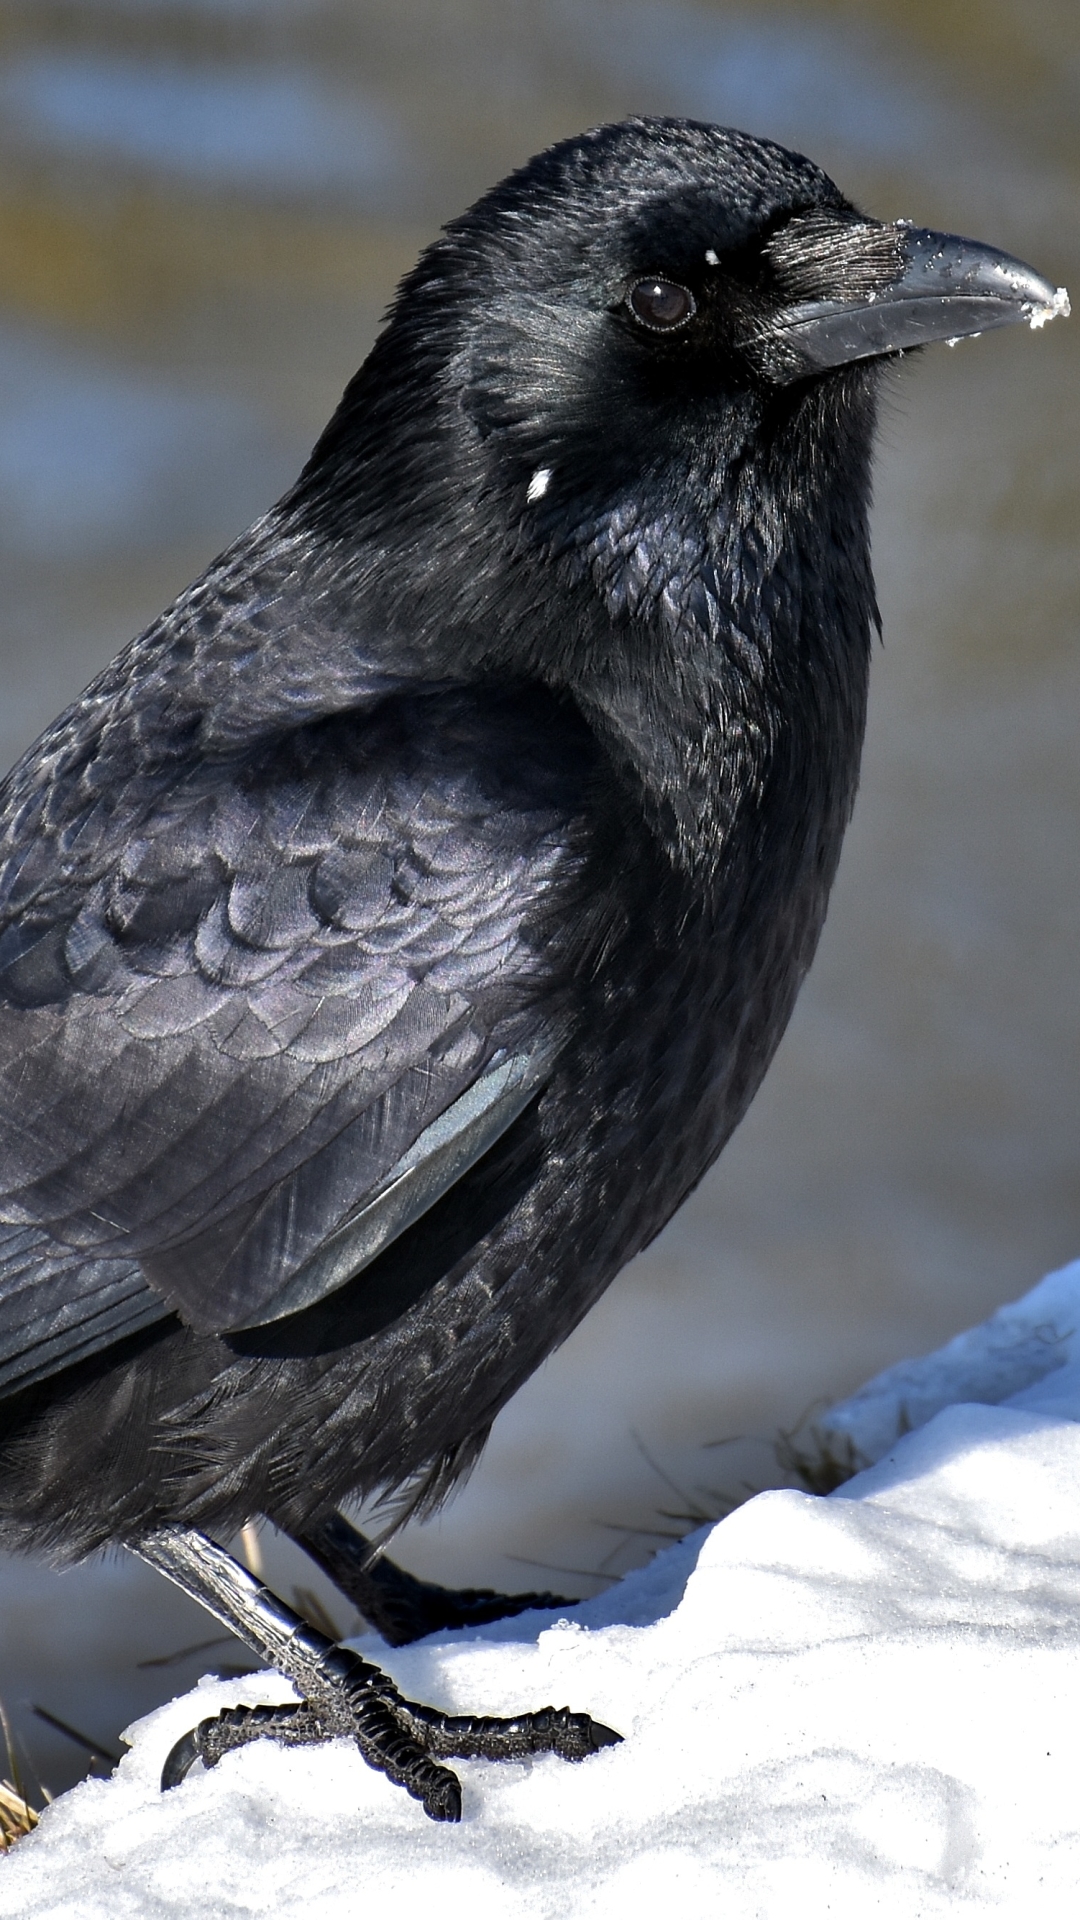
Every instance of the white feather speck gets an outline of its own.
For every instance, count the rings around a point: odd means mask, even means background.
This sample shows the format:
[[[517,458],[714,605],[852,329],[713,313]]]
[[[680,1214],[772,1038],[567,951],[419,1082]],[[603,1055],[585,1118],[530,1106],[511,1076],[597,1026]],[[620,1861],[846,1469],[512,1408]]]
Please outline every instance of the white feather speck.
[[[710,266],[715,267],[719,266],[719,257],[715,250],[708,248],[705,253],[705,257],[706,263]]]
[[[540,467],[534,473],[528,485],[526,498],[529,503],[537,501],[544,496],[548,488],[552,475],[552,470],[547,467]]]

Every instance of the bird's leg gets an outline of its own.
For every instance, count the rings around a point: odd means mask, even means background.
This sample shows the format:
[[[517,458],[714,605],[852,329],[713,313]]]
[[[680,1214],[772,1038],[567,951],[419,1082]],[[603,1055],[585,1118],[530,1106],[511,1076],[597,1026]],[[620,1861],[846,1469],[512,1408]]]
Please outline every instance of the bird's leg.
[[[451,1716],[405,1698],[382,1670],[320,1634],[205,1534],[173,1527],[147,1537],[135,1550],[292,1681],[302,1698],[281,1706],[235,1707],[204,1721],[177,1742],[164,1762],[162,1789],[179,1784],[197,1758],[210,1767],[226,1752],[265,1735],[289,1744],[319,1742],[345,1735],[354,1739],[365,1760],[420,1801],[430,1818],[449,1822],[461,1818],[461,1789],[456,1775],[437,1760],[454,1757],[513,1759],[547,1751],[578,1761],[621,1737],[584,1714],[548,1708],[514,1718]]]
[[[436,1631],[483,1624],[532,1609],[566,1608],[576,1603],[553,1593],[533,1592],[508,1595],[489,1589],[452,1589],[421,1580],[379,1554],[378,1548],[338,1511],[299,1530],[290,1530],[292,1539],[310,1555],[373,1628],[392,1646],[405,1645]]]

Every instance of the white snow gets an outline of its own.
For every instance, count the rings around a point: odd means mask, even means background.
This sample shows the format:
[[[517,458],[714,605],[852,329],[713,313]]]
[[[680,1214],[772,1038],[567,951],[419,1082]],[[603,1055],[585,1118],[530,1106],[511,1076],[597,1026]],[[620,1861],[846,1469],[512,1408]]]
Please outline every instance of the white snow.
[[[789,1491],[765,1493],[563,1620],[540,1614],[393,1652],[361,1642],[414,1695],[461,1710],[501,1712],[548,1703],[588,1708],[626,1734],[625,1744],[574,1768],[551,1758],[502,1768],[462,1762],[466,1817],[460,1827],[436,1827],[344,1744],[300,1752],[258,1742],[162,1797],[157,1784],[163,1757],[180,1733],[221,1704],[288,1697],[279,1676],[209,1682],[138,1724],[118,1775],[69,1792],[0,1866],[0,1914],[27,1920],[232,1920],[232,1916],[351,1917],[382,1908],[397,1920],[635,1915],[671,1901],[682,1920],[965,1915],[1055,1916],[1074,1913],[1080,1861],[1080,1262],[927,1360],[891,1370],[833,1414],[831,1431],[876,1447],[888,1422],[919,1425],[826,1501]],[[1013,1403],[946,1405],[951,1380],[960,1396]]]
[[[920,1427],[944,1407],[962,1402],[1005,1403],[1080,1420],[1080,1261],[1047,1276],[1025,1296],[1003,1307],[987,1321],[959,1335],[928,1356],[899,1363],[876,1376],[847,1400],[833,1407],[814,1424],[822,1445],[842,1459],[850,1453],[855,1465],[871,1465],[905,1433]]]

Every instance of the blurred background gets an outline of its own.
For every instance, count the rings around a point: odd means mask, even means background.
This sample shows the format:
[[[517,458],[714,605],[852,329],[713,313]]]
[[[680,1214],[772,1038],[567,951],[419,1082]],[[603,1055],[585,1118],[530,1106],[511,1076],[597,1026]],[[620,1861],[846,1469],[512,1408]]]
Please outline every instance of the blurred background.
[[[103,663],[288,484],[372,339],[396,279],[445,219],[548,141],[634,110],[728,122],[807,151],[866,209],[996,242],[1080,290],[1080,12],[1062,0],[382,0],[0,0],[0,762],[6,768]],[[443,1581],[587,1590],[648,1556],[664,1535],[784,1477],[776,1436],[892,1360],[931,1347],[1080,1252],[1080,792],[1077,544],[1080,332],[1076,321],[933,349],[889,375],[878,463],[875,550],[886,637],[876,659],[862,792],[819,958],[764,1089],[726,1156],[684,1210],[499,1420],[483,1464],[443,1517],[401,1539],[400,1559]],[[121,1556],[61,1575],[29,1562],[0,1562],[0,1687],[24,1765],[56,1792],[87,1768],[88,1752],[31,1712],[37,1704],[110,1753],[127,1721],[211,1668],[248,1662],[164,1582]],[[283,1591],[310,1586],[343,1631],[356,1621],[304,1561],[264,1537],[269,1571]]]

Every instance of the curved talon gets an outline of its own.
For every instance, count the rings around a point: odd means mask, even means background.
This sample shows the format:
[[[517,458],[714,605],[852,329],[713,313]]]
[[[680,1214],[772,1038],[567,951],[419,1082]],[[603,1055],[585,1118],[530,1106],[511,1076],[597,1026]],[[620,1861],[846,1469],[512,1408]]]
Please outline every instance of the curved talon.
[[[568,1762],[579,1762],[607,1746],[622,1743],[622,1736],[602,1723],[595,1721],[587,1714],[565,1709],[544,1709],[523,1717],[523,1724],[528,1729],[535,1751],[549,1751]]]
[[[599,1751],[606,1747],[623,1743],[624,1736],[604,1724],[589,1718],[589,1728],[593,1751]]]
[[[171,1748],[164,1763],[161,1776],[161,1791],[165,1792],[177,1786],[183,1782],[194,1763],[202,1757],[198,1739],[199,1728],[195,1728],[184,1734]]]
[[[167,1755],[162,1774],[162,1792],[179,1785],[197,1759],[208,1769],[213,1768],[224,1754],[261,1737],[270,1737],[284,1744],[314,1744],[332,1737],[335,1729],[328,1728],[305,1702],[286,1702],[281,1704],[230,1707],[204,1719],[177,1742]]]
[[[452,1771],[441,1767],[436,1769],[439,1779],[429,1787],[422,1799],[423,1810],[435,1822],[458,1823],[462,1818],[462,1794],[460,1782]]]

